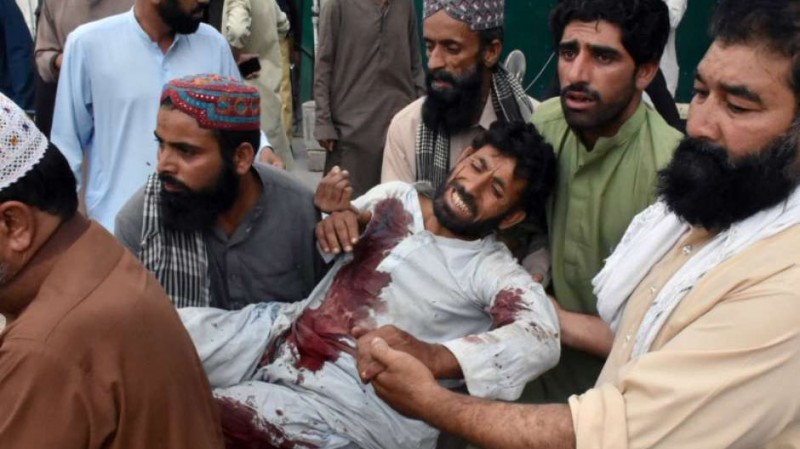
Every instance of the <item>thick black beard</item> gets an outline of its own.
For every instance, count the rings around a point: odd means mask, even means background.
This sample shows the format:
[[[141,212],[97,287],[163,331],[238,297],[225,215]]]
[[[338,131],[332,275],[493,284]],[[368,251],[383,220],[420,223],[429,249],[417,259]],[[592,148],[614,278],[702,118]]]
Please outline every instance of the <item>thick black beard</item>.
[[[712,230],[726,230],[733,224],[749,217],[758,212],[776,205],[788,198],[798,184],[798,172],[793,167],[798,152],[797,139],[794,130],[788,135],[776,139],[760,152],[731,161],[725,148],[697,139],[687,137],[682,141],[669,165],[659,173],[658,191],[670,209],[689,224]]]
[[[507,217],[507,213],[494,217],[474,222],[470,221],[466,221],[454,213],[450,208],[444,197],[448,187],[452,185],[462,198],[464,202],[474,215],[476,211],[476,207],[474,198],[471,194],[467,193],[461,185],[455,182],[444,182],[437,189],[433,203],[433,210],[436,217],[440,224],[454,234],[461,237],[469,239],[479,239],[499,230],[499,225]]]
[[[160,209],[163,223],[166,228],[181,232],[191,232],[207,230],[214,226],[219,215],[229,210],[233,205],[237,197],[240,179],[233,168],[226,165],[221,169],[216,181],[211,187],[198,191],[191,190],[186,185],[169,175],[159,174],[162,185],[160,196]],[[165,180],[181,189],[177,192],[168,192],[162,187]]]
[[[182,10],[177,0],[163,0],[158,4],[157,9],[159,15],[164,22],[175,32],[179,34],[192,34],[196,32],[200,26],[201,20],[192,16],[193,13],[202,11],[204,6],[198,3],[197,8],[188,14]]]
[[[427,96],[422,108],[422,119],[426,126],[433,130],[442,129],[451,135],[470,128],[474,123],[484,105],[484,100],[481,95],[485,66],[479,61],[472,70],[459,77],[453,75],[442,68],[428,73],[426,76]],[[434,90],[431,83],[438,80],[451,83],[451,88],[445,91]]]

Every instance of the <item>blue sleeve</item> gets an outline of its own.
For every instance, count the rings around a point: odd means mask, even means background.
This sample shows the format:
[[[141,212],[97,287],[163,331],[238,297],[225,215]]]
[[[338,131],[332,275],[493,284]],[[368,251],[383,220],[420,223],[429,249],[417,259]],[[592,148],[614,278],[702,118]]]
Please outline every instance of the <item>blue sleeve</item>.
[[[81,168],[84,153],[92,139],[94,134],[94,126],[92,105],[91,80],[87,67],[84,45],[71,34],[67,39],[58,85],[51,135],[52,142],[58,147],[69,163],[80,189],[81,179]]]
[[[7,55],[8,67],[8,73],[10,80],[10,88],[9,97],[23,109],[28,110],[33,108],[34,95],[33,46],[32,37],[21,12],[15,3],[10,0],[3,0],[0,4],[0,17],[2,21],[3,40],[5,44],[3,51]]]

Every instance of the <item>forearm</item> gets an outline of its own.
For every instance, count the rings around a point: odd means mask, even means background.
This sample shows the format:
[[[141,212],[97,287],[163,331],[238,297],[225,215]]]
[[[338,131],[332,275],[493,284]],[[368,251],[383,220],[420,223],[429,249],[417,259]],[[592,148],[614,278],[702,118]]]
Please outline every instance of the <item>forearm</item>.
[[[600,318],[596,316],[559,310],[558,313],[561,329],[561,341],[563,345],[586,352],[601,357],[607,357],[610,352],[613,342],[613,335],[608,325]]]
[[[570,408],[565,405],[539,405],[517,404],[485,400],[452,392],[435,385],[427,396],[429,398],[419,410],[419,417],[439,429],[460,436],[485,449],[499,448],[506,449],[535,449],[539,448],[558,449],[576,448]]]
[[[442,345],[431,345],[432,349],[432,358],[428,365],[436,379],[459,379],[463,378],[461,367],[453,353],[444,346]]]

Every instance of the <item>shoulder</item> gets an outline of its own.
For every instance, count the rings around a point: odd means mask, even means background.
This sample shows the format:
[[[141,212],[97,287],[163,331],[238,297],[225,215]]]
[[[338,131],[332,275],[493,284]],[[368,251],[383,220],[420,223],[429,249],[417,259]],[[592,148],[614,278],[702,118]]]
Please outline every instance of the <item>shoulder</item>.
[[[547,140],[552,142],[555,134],[565,132],[568,128],[559,97],[555,97],[545,101],[535,108],[531,121],[537,129]]]
[[[127,26],[130,22],[132,18],[132,11],[126,12],[81,25],[69,34],[68,38],[75,45],[86,42],[101,41],[118,34],[121,27]]]
[[[265,192],[269,192],[268,202],[274,202],[278,201],[292,205],[291,210],[296,213],[300,211],[306,212],[310,211],[316,214],[316,210],[313,205],[314,192],[283,170],[270,166],[259,163],[253,165],[264,186]]]
[[[417,99],[396,113],[392,120],[391,127],[403,127],[410,126],[416,128],[421,119],[421,110],[426,98],[425,96]]]
[[[648,105],[646,105],[646,115],[645,122],[648,132],[649,137],[652,142],[653,151],[660,157],[667,158],[666,162],[671,159],[674,152],[683,137],[682,133],[669,125],[657,111]]]
[[[195,33],[182,35],[190,41],[214,44],[222,48],[227,48],[228,43],[224,36],[213,27],[205,23],[201,23],[198,29]]]

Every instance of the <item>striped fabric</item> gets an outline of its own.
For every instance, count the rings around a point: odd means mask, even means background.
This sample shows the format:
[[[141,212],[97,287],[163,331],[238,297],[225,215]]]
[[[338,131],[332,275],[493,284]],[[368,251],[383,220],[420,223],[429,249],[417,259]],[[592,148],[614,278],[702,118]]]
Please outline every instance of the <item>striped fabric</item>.
[[[160,219],[160,194],[161,184],[156,173],[152,173],[148,179],[145,189],[142,241],[139,257],[143,264],[159,281],[177,308],[190,307],[207,307],[211,306],[208,270],[208,259],[205,241],[201,232],[180,232],[166,229]]]
[[[417,182],[426,182],[435,188],[445,181],[450,168],[450,136],[442,129],[431,129],[421,120],[417,131],[416,146],[416,164]],[[502,66],[498,65],[494,70],[492,78],[492,90],[491,100],[498,119],[509,122],[514,121],[528,121],[533,114],[533,104],[518,81]]]

